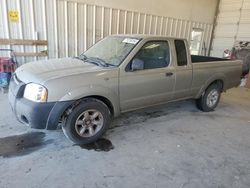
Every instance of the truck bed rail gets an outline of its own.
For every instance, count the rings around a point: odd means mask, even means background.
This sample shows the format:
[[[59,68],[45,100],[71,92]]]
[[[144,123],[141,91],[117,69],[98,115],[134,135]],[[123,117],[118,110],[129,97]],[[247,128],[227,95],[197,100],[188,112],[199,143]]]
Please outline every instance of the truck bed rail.
[[[192,64],[193,63],[199,63],[206,62],[221,61],[228,61],[229,59],[215,57],[203,56],[195,55],[191,55]]]

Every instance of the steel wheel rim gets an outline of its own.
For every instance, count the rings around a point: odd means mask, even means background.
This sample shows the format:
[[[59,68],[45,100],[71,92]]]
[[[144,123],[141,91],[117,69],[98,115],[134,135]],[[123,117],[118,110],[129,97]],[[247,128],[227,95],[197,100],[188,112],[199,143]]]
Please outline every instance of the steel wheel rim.
[[[78,135],[85,138],[94,136],[95,135],[100,131],[103,126],[104,121],[103,116],[99,111],[94,109],[90,109],[85,111],[79,115],[75,123],[75,129]]]
[[[208,107],[212,107],[215,106],[219,98],[219,93],[216,89],[212,89],[214,90],[211,90],[207,97],[207,98],[206,102]]]

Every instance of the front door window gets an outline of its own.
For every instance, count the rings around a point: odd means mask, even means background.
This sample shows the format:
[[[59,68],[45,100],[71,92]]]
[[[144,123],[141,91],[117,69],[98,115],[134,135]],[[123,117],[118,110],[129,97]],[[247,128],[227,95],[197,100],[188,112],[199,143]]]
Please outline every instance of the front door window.
[[[134,59],[138,59],[144,62],[144,69],[151,69],[167,67],[169,65],[170,61],[170,52],[169,45],[167,41],[149,41],[151,42],[147,42],[139,51],[134,58]]]

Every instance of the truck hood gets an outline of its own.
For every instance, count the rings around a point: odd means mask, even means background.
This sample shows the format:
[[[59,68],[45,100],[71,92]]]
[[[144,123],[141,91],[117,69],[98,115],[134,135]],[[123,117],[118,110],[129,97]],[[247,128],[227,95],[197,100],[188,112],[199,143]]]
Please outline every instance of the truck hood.
[[[48,60],[38,61],[27,63],[23,65],[16,70],[16,75],[22,82],[27,83],[31,82],[38,83],[43,83],[49,80],[72,75],[99,71],[104,70],[105,68],[94,65],[75,58],[63,58],[59,59],[54,59]]]

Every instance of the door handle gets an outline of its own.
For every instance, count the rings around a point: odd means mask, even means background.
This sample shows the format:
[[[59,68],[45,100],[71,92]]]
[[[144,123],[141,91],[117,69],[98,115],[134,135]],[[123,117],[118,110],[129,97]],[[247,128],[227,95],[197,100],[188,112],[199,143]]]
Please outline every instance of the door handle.
[[[171,72],[169,72],[165,74],[168,78],[169,77],[173,75],[173,73]]]

